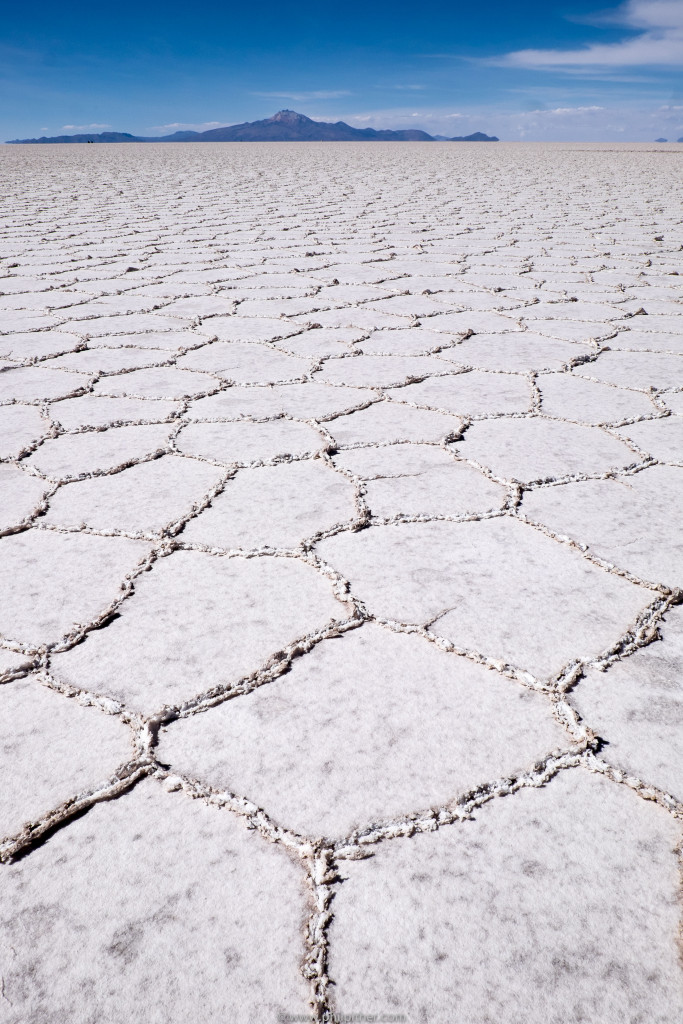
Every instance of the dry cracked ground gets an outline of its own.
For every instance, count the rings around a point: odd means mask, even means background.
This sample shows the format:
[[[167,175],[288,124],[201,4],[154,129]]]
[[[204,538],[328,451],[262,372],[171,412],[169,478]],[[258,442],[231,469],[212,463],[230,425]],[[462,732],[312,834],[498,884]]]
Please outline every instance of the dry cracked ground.
[[[3,220],[0,250],[0,679],[3,683],[0,896],[1,1024],[156,1024],[353,1019],[438,1024],[681,1024],[680,841],[683,808],[683,532],[682,155],[662,146],[245,145],[5,148],[0,155]]]

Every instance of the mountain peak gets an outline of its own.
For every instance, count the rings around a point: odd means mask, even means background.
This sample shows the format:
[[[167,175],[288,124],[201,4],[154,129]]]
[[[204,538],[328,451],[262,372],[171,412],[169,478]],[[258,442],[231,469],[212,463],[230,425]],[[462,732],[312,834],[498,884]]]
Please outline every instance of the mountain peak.
[[[311,119],[306,116],[294,111],[287,109],[282,109],[270,118],[268,120],[272,122],[279,122],[287,124],[298,125],[311,122]]]

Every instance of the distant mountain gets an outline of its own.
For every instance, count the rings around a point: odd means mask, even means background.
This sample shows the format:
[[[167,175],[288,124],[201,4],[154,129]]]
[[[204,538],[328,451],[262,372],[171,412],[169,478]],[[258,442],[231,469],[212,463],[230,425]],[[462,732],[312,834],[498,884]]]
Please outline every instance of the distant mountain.
[[[201,133],[176,133],[172,136],[167,136],[157,141],[202,141],[206,142],[241,141],[351,141],[374,140],[399,141],[431,141],[431,136],[418,130],[395,131],[354,128],[343,122],[331,123],[315,121],[294,111],[284,110],[267,119],[214,129]]]
[[[107,132],[101,134],[48,137],[8,140],[14,144],[149,142],[233,142],[266,141],[441,141],[442,137],[433,137],[426,132],[414,129],[404,130],[378,130],[370,128],[360,129],[352,127],[341,121],[333,123],[315,121],[304,115],[288,110],[283,110],[266,119],[213,129],[204,132],[180,131],[161,137],[137,137],[127,133]],[[468,136],[443,141],[498,141],[497,137],[489,137],[479,132]]]
[[[53,137],[43,137],[31,139],[15,140],[8,140],[8,144],[29,144],[76,143],[106,143],[135,142],[144,141],[128,133],[114,132],[106,132],[97,134],[86,134],[68,135]]]
[[[439,135],[433,137],[435,141],[471,142],[495,142],[499,141],[498,137],[492,136],[488,136],[480,132],[477,132],[467,136],[455,137],[446,137]]]
[[[462,142],[495,142],[499,141],[499,138],[494,136],[488,136],[480,132],[476,132],[467,136],[459,137],[453,137],[447,141]]]
[[[657,143],[665,143],[669,141],[665,138],[659,138],[655,140],[653,140]]]

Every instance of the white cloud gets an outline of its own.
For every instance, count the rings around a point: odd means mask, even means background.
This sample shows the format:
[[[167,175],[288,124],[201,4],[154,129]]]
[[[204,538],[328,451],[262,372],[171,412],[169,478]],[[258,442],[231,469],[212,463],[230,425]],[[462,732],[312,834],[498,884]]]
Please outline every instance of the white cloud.
[[[490,111],[459,112],[441,108],[406,108],[400,109],[383,109],[345,115],[341,119],[355,127],[371,127],[379,129],[421,129],[433,135],[439,134],[448,136],[466,134],[476,131],[482,131],[488,134],[500,134],[495,131],[496,123]]]
[[[67,131],[83,132],[92,131],[104,131],[112,128],[111,124],[91,123],[92,124],[76,125],[69,124],[62,126],[62,130]]]
[[[541,108],[526,112],[530,115],[536,115],[550,117],[560,117],[573,116],[577,114],[595,113],[605,110],[603,106],[591,106],[565,107],[549,108]]]
[[[590,44],[579,49],[563,50],[530,49],[511,52],[495,62],[510,66],[543,69],[564,69],[592,67],[624,67],[628,66],[679,65],[683,62],[683,3],[679,0],[629,0],[610,14],[609,20],[639,32],[636,36],[608,44]]]
[[[223,126],[231,122],[223,121],[209,121],[211,122],[193,123],[186,123],[176,122],[152,127],[148,130],[152,132],[158,132],[161,134],[169,134],[178,131],[204,131]]]
[[[289,99],[297,101],[320,100],[340,98],[351,95],[351,92],[347,90],[333,90],[329,91],[321,90],[316,91],[291,92],[283,91],[259,92],[252,93],[252,95],[269,98],[282,99]]]
[[[341,114],[341,118],[354,126],[397,129],[420,128],[433,135],[461,136],[480,131],[489,135],[495,135],[506,141],[608,142],[613,141],[650,143],[659,136],[677,139],[683,133],[678,127],[683,119],[681,111],[673,106],[643,105],[604,106],[595,104],[567,105],[558,102],[559,97],[545,105],[540,95],[530,110],[518,110],[490,105],[456,110],[436,107],[420,107],[386,108]]]

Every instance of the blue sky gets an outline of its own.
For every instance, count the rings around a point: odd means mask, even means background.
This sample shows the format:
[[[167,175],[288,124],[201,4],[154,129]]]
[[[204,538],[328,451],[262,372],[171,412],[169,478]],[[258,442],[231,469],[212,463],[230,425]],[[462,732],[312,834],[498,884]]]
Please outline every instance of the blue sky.
[[[0,31],[0,135],[2,139],[113,129],[148,135],[168,133],[182,127],[203,128],[266,117],[284,106],[323,120],[344,120],[359,127],[421,127],[434,134],[458,135],[480,130],[508,139],[649,141],[683,136],[683,0],[633,0],[604,8],[589,0],[506,2],[348,0],[340,5],[308,0],[290,6],[265,0],[250,5],[224,0],[108,2],[36,0],[30,4],[5,4]]]

